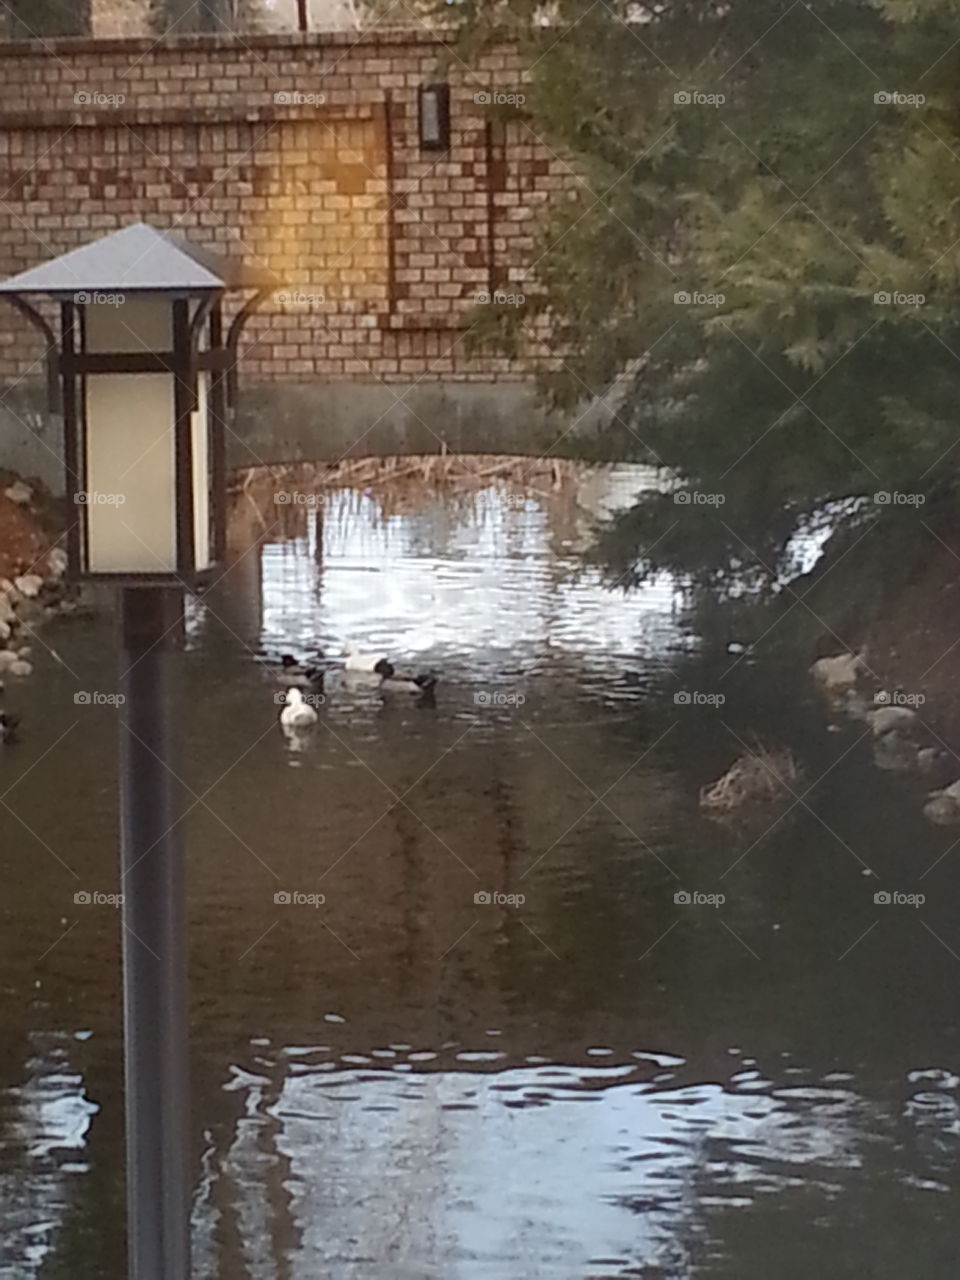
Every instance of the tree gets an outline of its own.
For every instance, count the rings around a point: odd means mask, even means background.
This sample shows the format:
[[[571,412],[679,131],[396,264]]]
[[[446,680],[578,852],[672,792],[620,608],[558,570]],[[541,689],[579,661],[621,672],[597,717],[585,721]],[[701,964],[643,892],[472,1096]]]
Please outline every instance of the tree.
[[[21,39],[90,34],[90,0],[7,0],[0,10],[0,23],[4,37],[10,39]]]
[[[151,25],[158,35],[169,33],[174,35],[199,33],[254,32],[259,28],[263,9],[262,0],[147,0],[150,4]]]
[[[486,310],[477,333],[505,350],[529,349],[536,320],[549,320],[549,346],[564,362],[543,384],[552,401],[571,410],[590,392],[616,394],[618,447],[662,466],[667,492],[647,495],[610,530],[601,550],[613,579],[629,583],[666,566],[717,596],[731,598],[748,589],[772,591],[787,567],[797,528],[818,522],[834,529],[832,560],[870,530],[872,545],[903,545],[904,531],[917,532],[916,506],[873,501],[876,494],[921,495],[931,516],[955,495],[960,336],[960,119],[957,95],[956,0],[817,0],[799,7],[772,0],[668,0],[655,6],[556,0],[549,7],[527,0],[488,4],[428,5],[435,17],[459,20],[474,42],[504,31],[522,44],[532,70],[525,116],[511,127],[542,139],[579,179],[550,209],[535,256],[538,285],[523,309]]]

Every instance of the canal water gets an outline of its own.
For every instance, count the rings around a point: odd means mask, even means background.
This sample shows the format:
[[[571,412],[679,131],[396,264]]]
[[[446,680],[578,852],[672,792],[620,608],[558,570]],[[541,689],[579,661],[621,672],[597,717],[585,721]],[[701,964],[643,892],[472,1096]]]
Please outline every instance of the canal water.
[[[954,1277],[960,1251],[957,849],[948,830],[923,826],[915,800],[874,768],[858,727],[831,734],[807,684],[781,671],[762,643],[743,660],[686,630],[678,585],[664,577],[626,596],[581,566],[592,522],[651,480],[639,468],[585,474],[576,491],[523,497],[494,485],[460,499],[424,489],[386,505],[375,493],[337,493],[317,505],[275,504],[262,483],[235,496],[229,572],[189,613],[179,662],[189,857],[193,1059],[194,1249],[197,1277],[231,1280],[645,1280]],[[109,600],[91,615],[50,624],[36,648],[37,676],[6,695],[24,719],[23,742],[0,757],[0,1200],[0,1277],[16,1280],[116,1280],[124,1269],[122,1115],[117,838],[113,635]],[[440,678],[434,705],[384,697],[330,666],[316,729],[292,742],[277,727],[276,685],[261,659],[323,650],[332,664],[350,641]],[[744,835],[701,819],[697,791],[760,737],[790,745],[806,771],[802,800],[773,829]],[[923,893],[922,907],[876,904],[875,893]]]

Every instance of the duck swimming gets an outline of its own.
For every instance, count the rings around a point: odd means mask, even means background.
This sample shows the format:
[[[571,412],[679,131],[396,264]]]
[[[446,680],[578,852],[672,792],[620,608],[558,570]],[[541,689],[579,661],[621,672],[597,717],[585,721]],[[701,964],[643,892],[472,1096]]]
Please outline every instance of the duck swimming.
[[[429,674],[419,674],[413,677],[395,676],[392,667],[389,675],[384,675],[380,685],[381,690],[386,693],[403,693],[411,695],[432,695],[438,682],[437,677]]]
[[[318,721],[318,714],[314,707],[305,701],[300,689],[294,685],[288,692],[285,703],[280,712],[280,723],[286,729],[300,729],[310,727]]]
[[[324,675],[323,668],[314,665],[308,666],[297,660],[292,654],[284,654],[281,658],[280,668],[276,673],[277,682],[288,687],[310,688],[315,689],[322,688]]]
[[[345,671],[380,676],[385,678],[394,676],[394,668],[385,654],[381,653],[373,653],[363,654],[355,644],[347,644],[346,649]]]

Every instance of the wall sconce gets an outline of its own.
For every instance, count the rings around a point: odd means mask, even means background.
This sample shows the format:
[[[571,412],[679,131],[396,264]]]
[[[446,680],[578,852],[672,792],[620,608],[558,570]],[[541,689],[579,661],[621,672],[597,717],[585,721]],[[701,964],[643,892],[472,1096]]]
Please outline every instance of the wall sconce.
[[[450,86],[444,83],[437,83],[420,87],[419,94],[419,142],[422,150],[447,150],[450,145]]]

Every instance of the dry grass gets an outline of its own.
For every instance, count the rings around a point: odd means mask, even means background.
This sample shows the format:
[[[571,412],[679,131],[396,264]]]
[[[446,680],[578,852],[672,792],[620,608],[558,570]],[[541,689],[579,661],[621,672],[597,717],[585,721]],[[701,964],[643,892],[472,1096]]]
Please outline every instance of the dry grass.
[[[792,752],[787,748],[757,742],[753,749],[740,756],[719,779],[700,790],[700,808],[705,815],[715,821],[740,823],[768,817],[781,805],[793,802],[803,782],[803,772]]]

